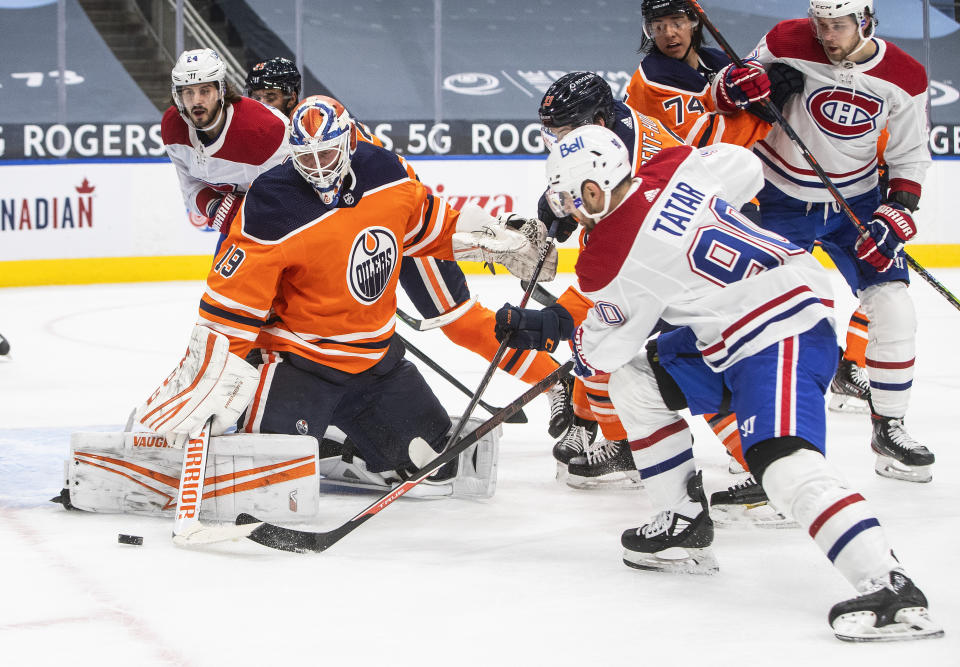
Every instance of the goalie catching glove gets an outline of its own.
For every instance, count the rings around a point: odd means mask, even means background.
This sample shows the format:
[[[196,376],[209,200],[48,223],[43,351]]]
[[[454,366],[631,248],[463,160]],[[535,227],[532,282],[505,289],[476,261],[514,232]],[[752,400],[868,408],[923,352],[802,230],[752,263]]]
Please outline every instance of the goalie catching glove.
[[[474,204],[467,204],[460,212],[457,222],[457,229],[452,238],[453,252],[457,260],[493,262],[503,265],[514,275],[522,279],[530,280],[539,261],[541,250],[546,244],[546,229],[540,220],[523,218],[514,214],[509,214],[494,218]],[[556,275],[558,256],[556,248],[551,241],[547,250],[547,256],[537,282],[551,281]]]
[[[186,354],[177,367],[151,396],[135,410],[134,427],[156,432],[165,436],[171,446],[182,447],[188,439],[200,435],[208,417],[214,416],[211,435],[220,435],[233,425],[253,398],[259,379],[259,372],[244,360],[229,351],[229,342],[225,336],[198,324],[193,330]]]
[[[855,245],[857,257],[873,266],[878,272],[884,272],[890,269],[903,247],[904,243],[915,236],[917,232],[916,225],[911,215],[900,203],[889,202],[881,205],[874,213],[872,219],[866,226],[870,236],[858,239]]]

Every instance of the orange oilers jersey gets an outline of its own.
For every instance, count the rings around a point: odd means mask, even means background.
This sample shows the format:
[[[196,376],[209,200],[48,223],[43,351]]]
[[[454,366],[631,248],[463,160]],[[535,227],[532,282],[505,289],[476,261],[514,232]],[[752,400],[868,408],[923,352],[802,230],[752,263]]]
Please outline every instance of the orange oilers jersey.
[[[682,62],[654,51],[644,57],[628,85],[624,100],[627,105],[643,114],[660,120],[682,138],[683,143],[700,147],[722,142],[749,147],[766,136],[772,125],[743,110],[729,115],[718,113],[710,88],[710,82],[704,74]],[[731,62],[721,51],[704,47],[700,52],[700,61],[708,72],[716,72]]]
[[[426,255],[453,260],[451,240],[459,213],[408,175],[404,164],[392,153],[361,141],[353,155],[349,178],[335,207],[326,207],[312,188],[295,170],[292,159],[267,172],[254,182],[209,274],[199,310],[199,322],[229,336],[231,352],[243,357],[254,344],[268,351],[287,352],[318,365],[350,373],[360,373],[377,363],[387,352],[394,329],[399,266],[403,255]]]

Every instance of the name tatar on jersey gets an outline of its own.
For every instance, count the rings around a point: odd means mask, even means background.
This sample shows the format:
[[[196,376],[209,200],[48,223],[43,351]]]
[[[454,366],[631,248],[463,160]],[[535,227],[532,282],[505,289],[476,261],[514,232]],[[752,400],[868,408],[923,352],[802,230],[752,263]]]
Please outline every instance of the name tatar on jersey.
[[[384,227],[372,227],[360,232],[353,241],[351,256],[348,263],[347,285],[351,294],[361,305],[368,305],[375,302],[383,295],[398,262],[399,257],[397,240],[392,231]]]
[[[674,184],[661,195],[649,218],[654,220],[653,224],[643,226],[644,231],[662,241],[679,246],[682,242],[682,238],[688,230],[688,226],[701,209],[707,198],[706,193],[700,191],[682,180]],[[641,192],[645,191],[641,182]]]

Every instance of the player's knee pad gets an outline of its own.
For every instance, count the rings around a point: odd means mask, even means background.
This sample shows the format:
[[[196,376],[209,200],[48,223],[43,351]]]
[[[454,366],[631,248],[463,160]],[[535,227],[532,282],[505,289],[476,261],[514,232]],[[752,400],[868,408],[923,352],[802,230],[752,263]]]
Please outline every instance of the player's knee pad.
[[[901,344],[908,343],[912,348],[917,326],[916,310],[908,291],[908,285],[900,281],[893,281],[869,287],[860,293],[861,307],[869,319],[868,338],[868,345],[885,344]]]
[[[755,444],[746,450],[743,454],[751,472],[762,486],[765,471],[773,462],[786,457],[798,451],[807,450],[819,453],[818,449],[811,443],[805,439],[794,436],[789,436],[768,439]]]
[[[843,482],[827,463],[823,455],[815,449],[796,449],[769,462],[763,472],[761,485],[775,507],[791,516],[804,526],[809,526],[812,522],[834,498],[846,493]],[[748,463],[752,460],[747,456]]]

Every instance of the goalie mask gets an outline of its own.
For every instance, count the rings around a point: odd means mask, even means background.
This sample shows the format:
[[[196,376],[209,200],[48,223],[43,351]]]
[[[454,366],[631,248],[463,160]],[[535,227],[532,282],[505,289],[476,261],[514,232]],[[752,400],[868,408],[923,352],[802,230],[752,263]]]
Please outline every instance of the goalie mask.
[[[592,72],[579,71],[566,74],[555,81],[547,90],[540,104],[539,111],[541,130],[545,145],[548,150],[559,140],[563,133],[558,130],[596,123],[601,118],[606,127],[611,127],[614,120],[614,100],[610,85],[600,76]]]
[[[574,129],[552,148],[546,164],[548,190],[546,196],[553,212],[559,217],[571,215],[599,220],[607,214],[611,199],[611,191],[632,173],[629,154],[625,146],[613,131],[596,125],[587,125]],[[595,214],[588,213],[582,203],[582,184],[588,181],[596,183],[605,194],[605,202],[603,210]]]
[[[321,197],[325,205],[334,206],[338,203],[344,177],[349,172],[351,156],[357,145],[356,132],[350,115],[338,101],[326,96],[312,96],[307,98],[296,107],[291,117],[291,129],[289,137],[295,168],[312,186]]]
[[[211,49],[197,49],[183,52],[178,59],[171,73],[171,91],[174,102],[181,116],[198,130],[207,132],[218,124],[224,108],[226,66],[217,53]],[[218,98],[216,102],[218,109],[211,121],[203,126],[198,126],[191,117],[184,103],[182,94],[185,88],[200,84],[216,84]]]

